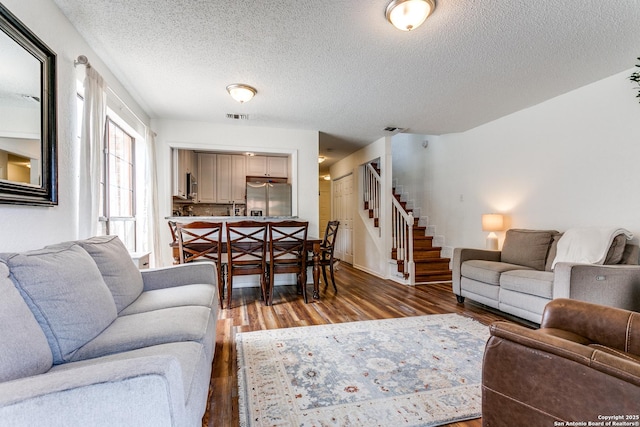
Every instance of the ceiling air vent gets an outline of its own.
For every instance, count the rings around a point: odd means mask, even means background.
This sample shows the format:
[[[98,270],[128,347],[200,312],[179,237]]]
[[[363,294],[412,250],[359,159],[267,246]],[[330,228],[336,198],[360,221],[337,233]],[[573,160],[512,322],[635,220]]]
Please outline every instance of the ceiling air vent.
[[[383,130],[387,132],[395,133],[399,133],[405,130],[406,129],[390,126],[388,126],[383,129]]]
[[[247,120],[249,119],[249,115],[247,114],[233,114],[229,113],[225,115],[228,119],[239,120]]]

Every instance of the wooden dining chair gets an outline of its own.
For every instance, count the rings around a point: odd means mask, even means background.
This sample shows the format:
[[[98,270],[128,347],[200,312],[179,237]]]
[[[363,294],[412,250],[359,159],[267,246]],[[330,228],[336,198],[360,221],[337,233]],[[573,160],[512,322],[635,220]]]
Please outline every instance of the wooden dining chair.
[[[179,260],[180,264],[198,261],[207,260],[213,261],[216,265],[219,295],[219,302],[222,309],[223,305],[224,283],[224,268],[225,262],[222,251],[223,231],[223,224],[215,222],[198,221],[189,223],[175,223],[175,238],[177,236],[179,252]]]
[[[329,221],[326,228],[323,240],[320,247],[321,250],[320,255],[319,264],[322,268],[323,277],[325,284],[325,290],[328,286],[326,267],[329,266],[331,281],[335,291],[337,294],[337,289],[334,276],[334,265],[336,261],[334,258],[335,243],[339,226],[339,221],[335,220],[333,221]]]
[[[228,262],[227,277],[227,308],[231,308],[233,281],[234,276],[251,275],[260,275],[261,298],[267,303],[266,264],[267,240],[267,233],[268,223],[255,221],[226,222],[227,244],[227,258]]]
[[[268,267],[269,271],[268,292],[268,305],[272,305],[274,289],[274,277],[276,274],[293,273],[297,274],[297,286],[301,290],[305,303],[307,303],[306,282],[307,252],[306,246],[308,226],[308,222],[298,221],[284,221],[269,224],[269,254]]]

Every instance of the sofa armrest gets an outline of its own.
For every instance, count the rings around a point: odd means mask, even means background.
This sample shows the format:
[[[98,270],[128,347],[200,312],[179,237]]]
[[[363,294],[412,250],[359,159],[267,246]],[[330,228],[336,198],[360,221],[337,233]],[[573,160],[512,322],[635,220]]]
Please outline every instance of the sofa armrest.
[[[216,266],[213,262],[204,261],[177,265],[166,267],[142,270],[142,275],[144,287],[144,291],[167,288],[191,284],[210,284],[217,285]]]
[[[533,330],[520,325],[499,321],[491,325],[490,332],[492,337],[505,339],[534,351],[539,350],[589,367],[640,387],[640,361],[625,357],[621,354],[617,355],[602,351],[597,347],[590,346],[554,335],[553,330],[548,333],[544,328]],[[487,344],[487,352],[491,346],[499,345],[499,341],[491,338]]]
[[[461,289],[460,285],[461,277],[461,266],[464,261],[471,260],[480,260],[495,261],[499,262],[501,258],[501,252],[497,251],[469,248],[454,248],[452,267],[452,285],[453,293],[460,296]]]
[[[554,274],[553,298],[570,298],[633,311],[640,311],[640,265],[604,265],[559,263],[555,265]]]
[[[541,323],[541,328],[560,329],[586,338],[590,343],[604,346],[640,356],[640,313],[572,299],[556,299],[546,304]]]
[[[143,425],[164,426],[183,425],[185,417],[185,397],[180,364],[173,356],[149,356],[108,362],[56,371],[12,381],[0,383],[0,420],[7,425],[16,425],[139,426]]]

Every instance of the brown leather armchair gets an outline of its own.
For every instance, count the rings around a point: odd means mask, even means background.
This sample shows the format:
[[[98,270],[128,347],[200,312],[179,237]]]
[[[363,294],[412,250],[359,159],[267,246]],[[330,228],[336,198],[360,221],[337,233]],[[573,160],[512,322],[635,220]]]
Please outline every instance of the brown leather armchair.
[[[482,393],[482,426],[514,426],[518,425],[547,426],[573,425],[566,422],[600,423],[604,426],[609,421],[629,423],[616,425],[640,425],[640,313],[570,299],[556,299],[547,304],[544,311],[540,329],[534,330],[506,322],[495,322],[490,328],[491,336],[486,346],[483,364]]]

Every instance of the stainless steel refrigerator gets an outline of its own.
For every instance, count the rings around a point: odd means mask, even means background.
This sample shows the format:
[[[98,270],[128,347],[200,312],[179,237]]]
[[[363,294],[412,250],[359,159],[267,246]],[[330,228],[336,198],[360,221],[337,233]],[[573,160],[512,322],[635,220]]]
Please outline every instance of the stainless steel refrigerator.
[[[280,182],[247,182],[246,195],[247,201],[246,212],[247,216],[291,216],[292,212],[291,201],[291,184]]]

